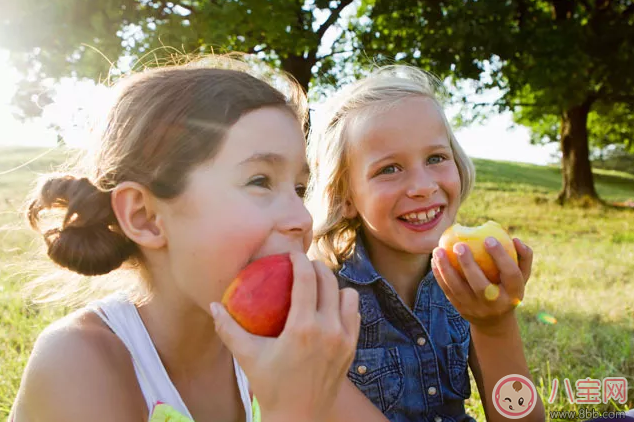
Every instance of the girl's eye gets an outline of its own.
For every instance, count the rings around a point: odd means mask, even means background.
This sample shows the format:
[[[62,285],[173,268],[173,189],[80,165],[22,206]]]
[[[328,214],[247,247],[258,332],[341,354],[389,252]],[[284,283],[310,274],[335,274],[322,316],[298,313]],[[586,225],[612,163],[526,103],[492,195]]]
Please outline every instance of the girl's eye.
[[[257,176],[253,178],[248,182],[249,187],[250,186],[256,186],[268,189],[271,187],[270,179],[266,176]]]
[[[398,170],[399,169],[395,166],[397,165],[389,165],[387,166],[382,168],[377,174],[377,175],[386,174],[393,174],[397,172]]]
[[[300,184],[295,187],[295,189],[297,194],[300,198],[304,198],[306,193],[306,186]]]
[[[441,155],[434,155],[428,158],[428,164],[437,164],[446,160],[446,157],[445,157]]]
[[[521,397],[518,402],[520,404],[518,405],[523,405],[524,401],[523,397],[522,399]]]

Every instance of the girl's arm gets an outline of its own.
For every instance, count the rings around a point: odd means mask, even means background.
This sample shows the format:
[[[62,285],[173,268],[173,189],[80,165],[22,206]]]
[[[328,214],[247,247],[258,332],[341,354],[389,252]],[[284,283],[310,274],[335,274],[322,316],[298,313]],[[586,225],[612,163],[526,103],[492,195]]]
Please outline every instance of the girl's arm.
[[[346,379],[342,384],[335,402],[334,407],[328,422],[390,422],[383,414],[350,380]]]
[[[522,375],[531,381],[531,376],[525,359],[519,327],[513,312],[506,317],[502,318],[496,326],[483,329],[476,325],[471,327],[471,349],[469,359],[469,363],[477,385],[486,417],[488,421],[508,421],[507,417],[501,416],[493,404],[493,391],[496,384],[503,377],[510,374]],[[545,410],[538,394],[535,407],[523,420],[528,421],[545,421]]]
[[[486,249],[497,265],[501,275],[501,284],[494,285],[486,278],[475,261],[466,244],[455,244],[454,249],[466,278],[461,277],[451,265],[444,250],[438,247],[434,252],[432,267],[439,284],[452,304],[471,325],[471,342],[470,365],[480,393],[488,421],[508,421],[506,417],[500,414],[493,404],[493,391],[499,380],[508,375],[522,375],[532,382],[524,354],[522,341],[514,309],[523,300],[525,284],[530,276],[533,255],[532,250],[516,238],[514,242],[520,262],[516,264],[497,241],[486,245]],[[540,398],[537,393],[535,397],[536,406],[529,414],[521,419],[525,421],[545,421],[545,411]],[[521,390],[521,385],[517,384],[518,391],[508,390],[509,399],[518,400],[515,393]],[[514,410],[520,410],[520,405],[514,404]],[[514,388],[512,383],[507,388]]]

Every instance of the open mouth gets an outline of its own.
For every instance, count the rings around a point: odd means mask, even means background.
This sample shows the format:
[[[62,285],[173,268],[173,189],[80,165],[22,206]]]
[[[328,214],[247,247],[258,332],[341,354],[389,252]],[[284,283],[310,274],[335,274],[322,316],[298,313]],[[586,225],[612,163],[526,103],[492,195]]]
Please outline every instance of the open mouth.
[[[403,215],[398,217],[399,220],[415,225],[423,225],[432,221],[439,217],[445,207],[439,206],[428,210],[415,213],[411,213]]]

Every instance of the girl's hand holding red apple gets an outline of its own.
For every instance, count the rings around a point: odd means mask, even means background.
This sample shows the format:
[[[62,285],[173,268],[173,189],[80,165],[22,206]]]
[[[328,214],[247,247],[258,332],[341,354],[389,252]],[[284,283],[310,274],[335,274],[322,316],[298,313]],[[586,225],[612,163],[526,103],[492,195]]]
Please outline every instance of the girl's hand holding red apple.
[[[483,231],[473,250],[464,241],[451,245],[453,250],[448,251],[440,247],[433,250],[432,269],[438,282],[450,301],[466,320],[480,328],[493,328],[505,316],[510,315],[516,306],[523,300],[525,285],[530,276],[533,256],[532,250],[518,239],[504,238],[508,235]],[[493,262],[499,275],[492,280],[487,277],[478,262],[482,263],[487,260]],[[517,260],[507,251],[511,242],[517,254]],[[477,229],[472,229],[473,236],[468,243],[476,242]],[[454,267],[450,259],[451,255],[455,255],[454,265],[459,265],[459,269]],[[492,273],[490,269],[484,268],[488,274]],[[490,257],[482,257],[487,253]],[[507,243],[506,248],[502,243]]]
[[[352,289],[344,289],[340,291],[334,274],[321,262],[311,262],[304,254],[290,253],[293,280],[292,287],[284,281],[272,283],[265,273],[260,278],[279,294],[285,289],[290,288],[290,309],[282,302],[273,304],[273,310],[252,313],[243,312],[243,318],[264,317],[264,323],[256,324],[252,321],[248,326],[254,328],[270,325],[273,312],[282,312],[285,323],[279,337],[275,328],[268,337],[250,333],[238,323],[222,305],[217,303],[212,304],[212,310],[218,335],[236,358],[248,377],[250,384],[261,408],[262,420],[273,421],[324,421],[328,415],[354,356],[360,325],[358,293]],[[263,301],[271,298],[262,295],[265,290],[257,289],[251,276],[245,278],[245,286]],[[225,304],[233,306],[233,313],[239,316],[238,299],[233,298],[233,302],[226,299]],[[283,275],[278,268],[278,276]]]

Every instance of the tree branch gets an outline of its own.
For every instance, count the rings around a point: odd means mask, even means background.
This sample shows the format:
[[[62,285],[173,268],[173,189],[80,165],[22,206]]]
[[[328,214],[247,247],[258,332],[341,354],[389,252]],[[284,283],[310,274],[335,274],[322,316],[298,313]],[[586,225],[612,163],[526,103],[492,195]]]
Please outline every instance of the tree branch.
[[[595,92],[594,96],[595,100],[601,100],[615,103],[619,103],[634,104],[634,95],[630,94],[625,94],[615,93],[607,88],[603,87],[596,92]]]
[[[333,25],[339,17],[344,8],[351,4],[353,0],[341,0],[339,4],[335,9],[331,9],[331,14],[327,19],[319,28],[316,33],[319,40],[321,39],[329,27]]]
[[[626,18],[634,14],[634,3],[632,3],[623,11],[622,16],[622,17]]]
[[[599,98],[603,99],[617,103],[621,103],[634,104],[634,95],[621,94],[617,94],[611,95],[608,94]]]
[[[344,50],[342,51],[334,51],[330,53],[320,56],[316,59],[320,60],[340,54],[352,53],[356,50]]]
[[[496,101],[494,102],[467,103],[464,103],[468,105],[474,107],[500,107],[500,106],[510,109],[508,110],[513,110],[517,107],[537,107],[544,108],[556,106],[554,103],[549,104],[547,103],[539,103],[535,102],[531,103],[519,102],[510,104],[503,101]]]

